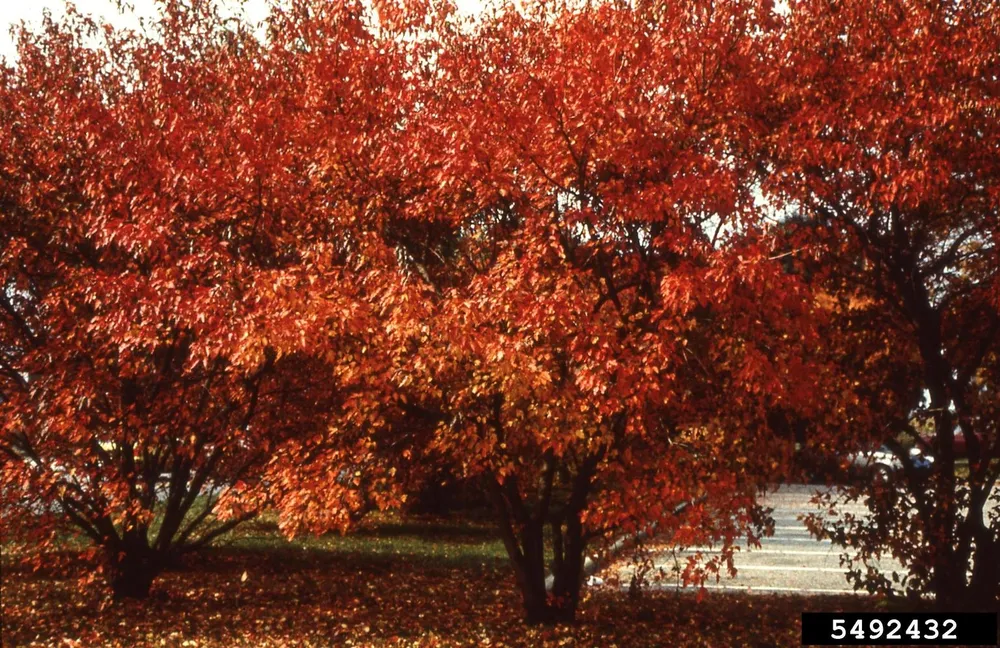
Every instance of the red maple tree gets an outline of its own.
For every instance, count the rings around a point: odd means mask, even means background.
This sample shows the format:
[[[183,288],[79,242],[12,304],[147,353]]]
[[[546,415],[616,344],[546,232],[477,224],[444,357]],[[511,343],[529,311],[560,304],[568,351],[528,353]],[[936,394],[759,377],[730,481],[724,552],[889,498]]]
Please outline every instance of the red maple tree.
[[[757,22],[754,8],[725,3],[714,10],[694,5],[653,12],[610,4],[558,9],[541,4],[522,10],[510,7],[466,25],[447,12],[399,18],[401,33],[382,48],[409,52],[416,72],[389,91],[400,111],[390,130],[374,128],[378,152],[361,173],[371,191],[354,236],[372,245],[367,282],[373,310],[383,321],[380,346],[391,357],[384,375],[393,384],[405,416],[393,428],[397,437],[419,434],[420,463],[443,462],[481,485],[492,501],[530,623],[572,620],[579,599],[586,549],[597,539],[654,525],[679,545],[718,542],[722,554],[705,565],[688,564],[684,578],[695,581],[726,565],[736,541],[761,533],[756,494],[782,469],[789,445],[767,425],[775,411],[812,411],[824,374],[804,360],[802,349],[818,343],[812,322],[823,316],[809,292],[774,259],[755,204],[748,141],[758,127],[733,109],[752,88],[743,81],[744,40]],[[344,168],[343,158],[333,151],[323,173]],[[696,500],[680,517],[676,506]]]
[[[1000,592],[1000,522],[995,487],[1000,472],[1000,403],[997,386],[1000,351],[1000,209],[997,101],[1000,42],[1000,15],[994,2],[936,3],[906,0],[848,1],[835,3],[793,2],[765,47],[757,73],[764,99],[754,109],[768,125],[761,163],[770,173],[764,188],[772,202],[798,214],[804,242],[821,256],[813,266],[817,281],[841,304],[826,347],[873,416],[858,421],[857,434],[870,440],[889,441],[905,467],[910,463],[902,440],[925,448],[936,458],[929,478],[915,470],[905,469],[899,486],[849,494],[852,499],[865,495],[877,515],[827,529],[834,537],[859,548],[863,564],[887,549],[908,567],[907,591],[933,591],[940,602],[994,600]],[[899,585],[861,565],[856,574],[876,589],[890,589]],[[955,439],[961,432],[968,451],[968,471],[959,467]],[[820,424],[812,432],[817,442],[840,445]]]
[[[351,336],[364,317],[349,294],[331,201],[309,178],[310,131],[302,126],[305,91],[293,64],[301,40],[291,28],[297,14],[275,14],[267,48],[240,21],[224,21],[208,3],[168,3],[148,34],[113,30],[72,12],[63,23],[47,19],[39,33],[20,31],[18,62],[2,71],[0,181],[0,448],[3,458],[0,491],[6,537],[49,542],[69,523],[102,550],[116,596],[143,597],[157,573],[183,552],[204,545],[257,512],[266,498],[255,489],[281,440],[325,431],[327,418],[345,400],[337,385],[341,358],[353,355]]]

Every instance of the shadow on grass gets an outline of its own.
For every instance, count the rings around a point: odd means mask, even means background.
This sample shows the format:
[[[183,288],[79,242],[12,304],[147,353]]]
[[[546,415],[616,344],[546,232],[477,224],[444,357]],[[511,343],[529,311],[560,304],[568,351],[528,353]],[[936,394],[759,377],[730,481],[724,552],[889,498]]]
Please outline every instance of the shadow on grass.
[[[351,536],[389,538],[405,536],[459,543],[481,543],[494,540],[497,536],[496,528],[490,523],[483,521],[450,520],[442,518],[427,517],[402,520],[394,519],[384,519],[373,521],[365,521],[347,534]],[[280,535],[276,519],[269,514],[246,522],[239,527],[242,535]]]
[[[281,535],[274,520],[265,518],[248,522],[212,551],[217,555],[235,555],[240,552],[255,552],[281,561],[283,565],[314,565],[319,561],[347,561],[353,565],[390,566],[418,565],[422,567],[451,569],[484,566],[494,569],[506,565],[507,558],[502,544],[491,527],[483,524],[436,519],[399,520],[395,519],[370,520],[345,535],[332,533],[319,536],[303,535],[290,540]]]

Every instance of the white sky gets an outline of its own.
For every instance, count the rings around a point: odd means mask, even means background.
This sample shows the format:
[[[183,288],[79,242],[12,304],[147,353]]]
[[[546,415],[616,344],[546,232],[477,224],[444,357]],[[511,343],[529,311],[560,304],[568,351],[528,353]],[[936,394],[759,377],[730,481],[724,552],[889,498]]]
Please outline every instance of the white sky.
[[[16,56],[15,46],[10,31],[11,26],[23,20],[35,25],[40,24],[44,11],[49,10],[55,18],[64,15],[65,0],[0,0],[0,23],[3,29],[0,35],[0,55],[10,61]],[[156,15],[154,0],[128,0],[135,10],[134,15],[120,13],[114,0],[74,0],[73,3],[80,13],[105,19],[119,27],[139,28],[138,17],[151,18]],[[245,0],[244,5],[245,16],[253,23],[266,16],[266,3],[262,0]],[[238,7],[241,2],[229,1],[226,5]]]
[[[45,10],[50,10],[55,17],[64,14],[65,0],[0,0],[0,56],[10,61],[16,56],[15,46],[10,33],[10,26],[23,20],[31,24],[39,24]],[[156,15],[154,0],[126,0],[136,9],[133,15],[123,15],[117,11],[115,0],[75,0],[73,3],[81,13],[104,18],[116,26],[138,28],[138,16],[150,18]],[[241,4],[247,20],[255,24],[267,15],[267,0],[222,0],[224,5],[235,11]],[[471,13],[480,9],[483,4],[483,0],[456,0],[459,10],[465,13]]]

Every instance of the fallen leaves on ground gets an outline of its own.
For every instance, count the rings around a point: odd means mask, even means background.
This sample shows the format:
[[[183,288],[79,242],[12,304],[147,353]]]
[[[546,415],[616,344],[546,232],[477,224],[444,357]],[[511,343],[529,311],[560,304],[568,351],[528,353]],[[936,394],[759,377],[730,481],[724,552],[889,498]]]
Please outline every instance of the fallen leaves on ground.
[[[4,646],[126,647],[349,646],[619,646],[798,646],[802,609],[856,609],[858,599],[710,594],[699,602],[694,595],[663,592],[646,594],[637,602],[614,590],[588,590],[577,625],[548,628],[528,627],[521,622],[519,602],[504,563],[496,561],[476,565],[442,561],[438,564],[411,556],[375,556],[292,546],[263,550],[223,548],[204,553],[161,577],[147,603],[113,603],[97,588],[78,588],[81,566],[76,574],[33,573],[5,566],[2,603]]]

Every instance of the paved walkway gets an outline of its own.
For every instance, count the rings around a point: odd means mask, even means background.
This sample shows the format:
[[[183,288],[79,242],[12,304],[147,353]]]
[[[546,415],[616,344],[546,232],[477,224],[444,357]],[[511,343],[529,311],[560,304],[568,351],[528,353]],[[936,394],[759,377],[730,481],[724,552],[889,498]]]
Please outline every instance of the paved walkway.
[[[789,485],[768,497],[763,504],[774,508],[775,532],[773,537],[763,539],[761,549],[748,549],[744,546],[737,554],[734,562],[738,572],[737,578],[729,578],[725,573],[717,584],[713,580],[706,584],[706,589],[741,591],[772,592],[790,592],[810,594],[856,594],[845,575],[846,568],[840,565],[840,556],[843,550],[827,540],[819,541],[811,536],[799,516],[818,511],[808,502],[819,486]],[[682,566],[688,556],[698,549],[694,547],[688,551],[672,553],[662,552],[655,555],[653,564],[668,573],[659,583],[652,583],[651,587],[674,588],[681,586],[671,572],[678,560]],[[885,559],[877,565],[889,577],[894,570],[904,573],[900,564],[893,559]],[[628,584],[633,569],[623,561],[618,563],[617,571],[622,583]],[[864,515],[868,511],[863,505],[857,504],[839,510]],[[718,552],[707,548],[700,548],[705,555]]]

